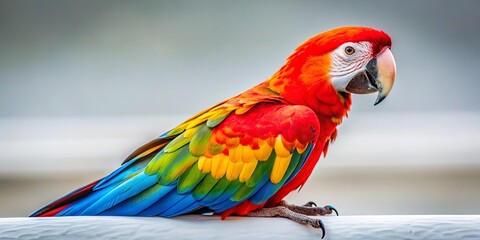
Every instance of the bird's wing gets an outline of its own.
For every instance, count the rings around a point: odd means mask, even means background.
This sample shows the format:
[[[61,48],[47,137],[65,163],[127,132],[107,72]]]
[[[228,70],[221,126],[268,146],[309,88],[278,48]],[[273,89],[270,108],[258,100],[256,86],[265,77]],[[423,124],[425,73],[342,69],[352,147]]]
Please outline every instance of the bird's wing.
[[[88,189],[89,194],[61,209],[56,215],[111,215],[174,216],[190,212],[202,207],[218,212],[224,211],[248,199],[253,203],[263,203],[300,170],[312,147],[319,129],[318,119],[312,110],[306,107],[287,105],[274,101],[253,101],[249,102],[231,104],[227,102],[217,106],[192,118],[153,141],[140,148],[118,169]]]

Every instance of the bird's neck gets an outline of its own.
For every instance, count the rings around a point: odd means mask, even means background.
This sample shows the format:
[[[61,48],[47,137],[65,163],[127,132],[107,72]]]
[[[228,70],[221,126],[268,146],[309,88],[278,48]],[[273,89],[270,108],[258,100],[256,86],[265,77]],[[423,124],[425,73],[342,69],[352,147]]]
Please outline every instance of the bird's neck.
[[[283,98],[287,103],[298,105],[303,105],[308,107],[315,111],[319,119],[331,119],[338,124],[340,123],[343,117],[347,117],[351,104],[351,96],[349,93],[337,92],[329,80],[330,76],[321,72],[301,73],[296,73],[293,71],[287,72],[281,69],[269,79],[256,87],[258,89],[267,89],[273,93],[271,94],[277,94]]]

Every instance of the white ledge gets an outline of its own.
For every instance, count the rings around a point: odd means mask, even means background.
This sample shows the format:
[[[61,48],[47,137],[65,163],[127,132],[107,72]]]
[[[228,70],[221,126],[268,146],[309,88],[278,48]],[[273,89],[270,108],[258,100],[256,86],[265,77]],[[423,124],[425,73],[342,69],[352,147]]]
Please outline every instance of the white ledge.
[[[222,222],[218,216],[206,216],[188,215],[169,219],[157,217],[62,217],[40,218],[0,218],[0,239],[7,239],[239,239],[243,240],[248,239],[321,239],[321,230],[298,224],[286,219],[276,218],[231,217]],[[447,239],[480,239],[480,215],[406,215],[402,216],[333,216],[321,217],[326,227],[326,239],[434,239],[438,240]]]

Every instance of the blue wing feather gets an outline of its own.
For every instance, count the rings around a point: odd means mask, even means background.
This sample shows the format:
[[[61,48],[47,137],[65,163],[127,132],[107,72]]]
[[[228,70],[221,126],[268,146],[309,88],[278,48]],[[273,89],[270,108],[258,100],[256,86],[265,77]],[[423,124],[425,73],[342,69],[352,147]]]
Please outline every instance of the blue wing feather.
[[[148,175],[142,172],[135,176],[122,183],[118,186],[113,189],[82,212],[82,215],[95,215],[100,213],[133,196],[147,189],[156,183],[156,175]]]
[[[167,217],[171,217],[176,216],[183,214],[188,213],[202,207],[202,205],[191,195],[193,194],[186,194],[186,197],[181,200],[175,204],[173,205],[165,211],[161,213],[161,216]]]
[[[137,215],[144,210],[148,208],[160,199],[170,192],[175,189],[175,186],[163,186],[159,184],[156,184],[139,194],[133,197],[129,198],[109,209],[108,209],[101,213],[101,215],[121,215],[126,216]]]
[[[138,215],[143,216],[163,216],[162,213],[171,207],[179,202],[189,194],[180,194],[175,191],[171,191],[166,195],[164,196],[149,207],[139,213]]]

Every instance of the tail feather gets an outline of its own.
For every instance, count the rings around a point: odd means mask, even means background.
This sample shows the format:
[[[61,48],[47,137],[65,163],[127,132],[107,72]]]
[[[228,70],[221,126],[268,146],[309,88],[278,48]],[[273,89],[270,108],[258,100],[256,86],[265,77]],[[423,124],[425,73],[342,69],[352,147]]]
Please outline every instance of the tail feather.
[[[127,199],[128,199],[140,193],[154,185],[156,182],[156,175],[149,175],[142,173],[133,177],[122,182],[116,186],[112,186],[111,185],[112,189],[106,189],[109,191],[101,195],[101,197],[83,211],[80,215],[95,215],[99,214],[104,211],[111,208]]]
[[[74,202],[85,197],[93,192],[93,187],[102,179],[100,179],[76,190],[57,200],[40,209],[31,215],[30,217],[45,217],[54,216],[66,208]]]
[[[142,173],[147,163],[175,136],[160,138],[154,140],[139,148],[126,159],[121,167],[112,173],[105,177],[78,189],[55,201],[40,209],[31,215],[31,217],[64,216],[79,215],[97,215],[106,210],[111,208],[148,188],[154,184],[155,176],[149,177]],[[128,181],[134,177],[135,182]],[[104,198],[107,194],[110,197]]]

